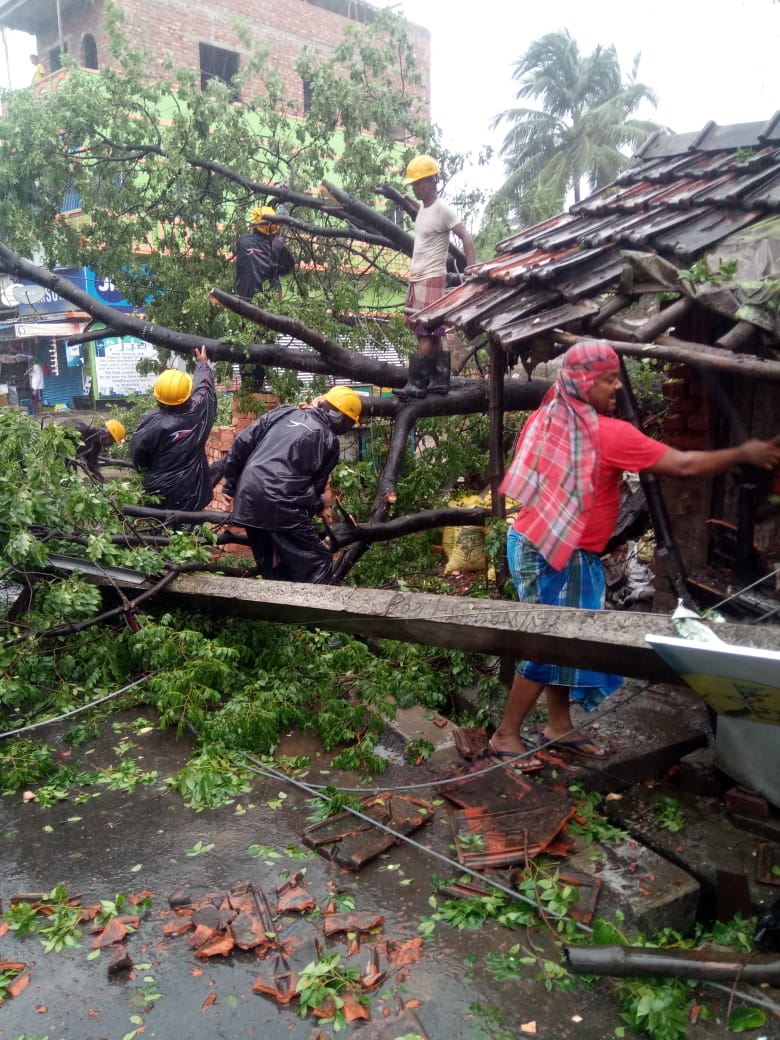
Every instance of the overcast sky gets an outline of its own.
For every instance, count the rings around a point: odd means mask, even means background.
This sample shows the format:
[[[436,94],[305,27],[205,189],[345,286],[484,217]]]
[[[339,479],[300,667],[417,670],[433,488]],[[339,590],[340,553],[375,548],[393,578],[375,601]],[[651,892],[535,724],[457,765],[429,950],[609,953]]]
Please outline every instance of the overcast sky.
[[[585,54],[598,45],[615,45],[624,72],[629,73],[634,57],[641,52],[639,79],[656,92],[659,107],[638,112],[680,133],[698,129],[711,119],[720,124],[768,120],[780,106],[780,3],[773,0],[724,0],[720,3],[697,0],[648,0],[642,5],[619,0],[526,0],[520,3],[494,0],[372,0],[400,11],[411,21],[430,29],[432,52],[432,115],[444,132],[445,143],[459,151],[478,152],[483,143],[500,146],[505,131],[489,132],[491,117],[515,104],[512,66],[532,41],[547,33],[567,28]],[[491,187],[502,179],[499,163],[487,175]],[[486,177],[475,170],[469,178],[473,187]]]
[[[529,0],[513,4],[508,0],[372,0],[378,6],[389,6],[403,12],[410,20],[430,30],[432,45],[432,115],[442,128],[448,148],[477,154],[483,145],[501,146],[504,130],[489,132],[491,117],[514,104],[513,64],[533,40],[553,30],[568,29],[586,54],[597,45],[615,45],[624,72],[629,72],[634,56],[641,52],[639,79],[655,90],[659,100],[657,109],[640,110],[640,114],[682,133],[701,128],[710,119],[720,124],[768,120],[780,106],[780,0],[725,0],[721,4],[698,0],[648,0],[642,5],[619,0]],[[12,86],[27,86],[32,70],[28,57],[35,41],[18,33],[7,33]],[[503,176],[498,160],[488,170],[472,168],[457,187],[497,187]],[[0,59],[0,79],[9,83],[4,54]]]

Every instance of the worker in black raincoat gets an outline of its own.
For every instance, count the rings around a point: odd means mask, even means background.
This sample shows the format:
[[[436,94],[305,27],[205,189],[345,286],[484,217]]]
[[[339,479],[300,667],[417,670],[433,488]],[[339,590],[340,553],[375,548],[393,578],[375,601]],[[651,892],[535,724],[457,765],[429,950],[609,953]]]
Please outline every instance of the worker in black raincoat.
[[[267,286],[282,298],[282,285],[280,276],[292,273],[296,265],[293,257],[279,233],[279,225],[273,222],[276,212],[271,206],[254,207],[249,215],[250,231],[239,236],[235,244],[236,270],[236,294],[243,299],[250,300]]]
[[[212,496],[212,486],[205,449],[206,442],[216,417],[217,401],[213,376],[207,360],[206,347],[195,350],[197,365],[194,378],[179,369],[168,369],[157,378],[153,391],[159,407],[143,415],[131,440],[130,453],[133,465],[144,472],[143,484],[146,491],[158,497],[162,508],[180,511],[200,511],[207,505]]]
[[[76,419],[63,424],[65,428],[75,431],[78,435],[75,463],[82,466],[96,480],[100,482],[104,480],[99,466],[100,458],[112,445],[121,443],[125,440],[126,434],[125,428],[122,423],[115,419],[108,419],[99,427]]]
[[[261,576],[268,579],[327,584],[332,580],[332,558],[317,532],[312,519],[328,505],[324,496],[329,477],[339,458],[339,436],[358,424],[362,403],[358,394],[349,388],[337,385],[308,409],[284,405],[267,412],[237,436],[224,465],[224,493],[234,499],[231,521],[243,525]]]

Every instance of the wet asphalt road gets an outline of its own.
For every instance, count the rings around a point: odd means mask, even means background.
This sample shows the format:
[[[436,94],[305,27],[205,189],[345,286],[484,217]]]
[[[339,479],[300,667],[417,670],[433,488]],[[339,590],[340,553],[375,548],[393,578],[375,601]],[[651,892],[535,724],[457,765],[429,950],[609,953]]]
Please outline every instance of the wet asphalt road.
[[[168,1040],[319,1037],[315,1021],[252,991],[259,961],[252,952],[198,961],[185,937],[165,937],[169,895],[187,885],[194,894],[223,892],[243,880],[263,889],[272,904],[287,875],[303,869],[305,887],[323,910],[334,891],[353,896],[356,910],[384,914],[381,935],[362,941],[359,952],[350,957],[346,938],[322,941],[320,916],[283,915],[274,922],[283,937],[293,940],[296,964],[315,959],[315,938],[362,970],[375,943],[417,938],[419,921],[431,914],[432,878],[456,877],[421,849],[398,845],[355,875],[311,852],[303,859],[302,831],[311,821],[307,795],[275,779],[256,778],[251,792],[216,810],[192,811],[162,782],[188,761],[190,742],[152,729],[140,735],[122,727],[132,720],[124,714],[116,733],[106,724],[103,738],[72,753],[85,768],[117,762],[115,747],[123,737],[133,743],[128,754],[144,769],[157,769],[159,782],[129,792],[101,787],[85,789],[86,799],[77,805],[72,798],[46,809],[16,793],[0,798],[0,894],[5,909],[18,892],[49,891],[61,882],[86,905],[147,889],[153,895],[153,905],[126,944],[135,970],[108,978],[109,952],[89,960],[91,936],[85,933],[79,947],[45,955],[38,936],[19,938],[11,931],[0,939],[0,960],[25,960],[32,978],[26,990],[0,1007],[0,1039],[43,1037],[53,1040],[127,1040],[135,1036]],[[486,954],[506,952],[516,943],[559,962],[559,955],[543,932],[510,931],[492,924],[475,931],[459,931],[441,922],[405,975],[392,974],[371,996],[371,1022],[348,1025],[340,1035],[359,1038],[424,1036],[436,1040],[506,1040],[523,1036],[608,1040],[622,1021],[607,982],[573,992],[548,992],[532,966],[525,979],[497,980],[486,967]],[[445,853],[453,835],[442,804],[437,805],[434,820],[415,835],[419,842]],[[356,783],[355,776],[338,777],[316,753],[306,781],[316,784]],[[378,779],[381,786],[422,781],[431,774],[396,764]],[[708,1040],[728,1035],[719,1025],[708,1023],[690,1034]],[[266,846],[263,856],[249,855],[250,846]],[[57,745],[53,731],[36,734]],[[306,753],[299,739],[288,750]],[[433,790],[414,793],[438,801]],[[331,1025],[321,1025],[323,1036],[334,1035]]]

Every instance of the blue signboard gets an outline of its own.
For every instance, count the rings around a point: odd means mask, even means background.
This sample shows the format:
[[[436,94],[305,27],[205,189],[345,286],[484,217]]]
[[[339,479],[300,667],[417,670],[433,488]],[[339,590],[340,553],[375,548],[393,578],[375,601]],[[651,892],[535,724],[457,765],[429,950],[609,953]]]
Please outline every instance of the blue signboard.
[[[55,267],[55,273],[66,278],[95,299],[124,312],[132,311],[133,307],[116,288],[113,282],[97,274],[89,268],[68,267]],[[32,304],[20,303],[18,309],[19,318],[49,316],[66,313],[74,310],[76,306],[48,288],[39,302]],[[34,285],[29,281],[22,279],[20,285]]]

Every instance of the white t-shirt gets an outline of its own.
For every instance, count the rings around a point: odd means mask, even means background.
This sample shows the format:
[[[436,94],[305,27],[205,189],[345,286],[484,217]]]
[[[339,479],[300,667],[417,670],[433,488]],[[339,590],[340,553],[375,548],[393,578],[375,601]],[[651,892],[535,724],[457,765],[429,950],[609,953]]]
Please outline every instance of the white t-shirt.
[[[35,362],[30,369],[30,386],[31,390],[42,390],[44,385],[44,376],[42,366]]]
[[[421,204],[416,217],[413,252],[409,281],[414,282],[446,274],[446,265],[451,229],[459,223],[460,219],[455,209],[438,197],[430,206],[426,207]]]

